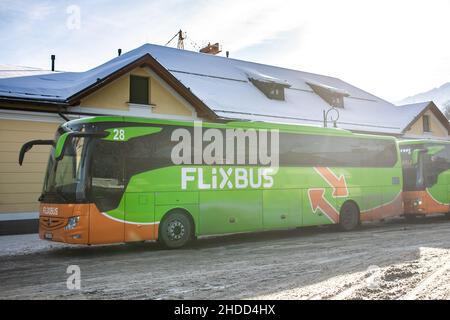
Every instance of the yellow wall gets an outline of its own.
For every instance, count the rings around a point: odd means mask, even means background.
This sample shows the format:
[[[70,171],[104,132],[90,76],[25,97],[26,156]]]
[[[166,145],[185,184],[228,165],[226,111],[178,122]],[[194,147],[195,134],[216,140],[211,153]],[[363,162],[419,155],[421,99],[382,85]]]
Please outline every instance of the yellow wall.
[[[422,136],[448,137],[448,133],[447,131],[436,117],[432,112],[428,110],[424,114],[424,115],[428,115],[430,120],[430,132],[424,132],[423,129],[423,118],[421,117],[417,120],[405,134],[405,135]]]
[[[18,159],[19,151],[23,143],[35,139],[53,139],[58,125],[58,123],[47,123],[34,121],[6,120],[0,119],[0,213],[19,212],[33,212],[38,211],[38,198],[41,192],[46,168],[50,150],[50,146],[35,146],[26,154],[24,163],[21,168],[18,164]]]
[[[129,99],[129,83],[130,75],[135,75],[150,77],[150,100],[152,107],[152,112],[156,114],[162,114],[186,116],[192,116],[192,111],[175,98],[172,94],[161,85],[158,80],[150,76],[149,72],[146,69],[138,68],[126,74],[82,100],[79,107],[100,108],[114,109],[128,111],[129,109],[128,103]]]

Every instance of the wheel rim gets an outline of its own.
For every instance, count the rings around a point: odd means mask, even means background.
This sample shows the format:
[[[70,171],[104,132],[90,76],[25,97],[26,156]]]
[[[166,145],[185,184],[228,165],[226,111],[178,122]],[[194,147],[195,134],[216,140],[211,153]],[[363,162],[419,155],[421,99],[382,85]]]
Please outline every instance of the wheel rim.
[[[168,223],[167,232],[168,238],[173,241],[176,241],[182,239],[185,235],[185,229],[184,225],[181,221],[177,220],[173,220]]]

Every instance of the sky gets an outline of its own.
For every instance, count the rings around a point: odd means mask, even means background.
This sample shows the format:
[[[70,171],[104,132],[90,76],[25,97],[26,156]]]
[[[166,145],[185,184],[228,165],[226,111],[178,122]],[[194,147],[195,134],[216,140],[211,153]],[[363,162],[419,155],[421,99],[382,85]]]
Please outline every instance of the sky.
[[[180,29],[186,32],[185,49],[196,50],[209,42],[219,42],[224,52],[229,51],[230,57],[337,77],[387,100],[394,102],[415,94],[432,89],[450,81],[450,0],[419,1],[415,0],[278,0],[136,0],[120,1],[106,0],[88,1],[0,0],[0,64],[50,68],[50,54],[56,54],[56,69],[67,71],[82,71],[90,69],[115,57],[119,47],[125,52],[147,43],[164,45]],[[169,46],[177,46],[174,40]]]

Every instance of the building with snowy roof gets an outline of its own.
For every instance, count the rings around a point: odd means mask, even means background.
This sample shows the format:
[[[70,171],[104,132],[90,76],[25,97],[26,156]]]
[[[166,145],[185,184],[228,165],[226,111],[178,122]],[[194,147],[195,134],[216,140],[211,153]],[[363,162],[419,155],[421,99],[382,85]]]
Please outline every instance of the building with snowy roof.
[[[64,121],[57,113],[62,113],[71,118],[95,115],[129,115],[145,117],[188,120],[223,121],[239,119],[249,121],[265,121],[324,126],[324,113],[332,107],[340,114],[335,126],[357,132],[392,135],[399,137],[449,139],[450,125],[438,108],[431,102],[402,106],[397,106],[346,82],[337,78],[251,62],[149,44],[145,44],[90,70],[83,72],[54,72],[29,68],[0,68],[0,221],[6,217],[22,217],[26,220],[36,216],[38,195],[40,191],[48,155],[48,147],[36,147],[28,154],[24,168],[19,169],[17,162],[18,151],[23,142],[37,138],[51,139],[58,125]],[[337,116],[335,111],[330,116]]]

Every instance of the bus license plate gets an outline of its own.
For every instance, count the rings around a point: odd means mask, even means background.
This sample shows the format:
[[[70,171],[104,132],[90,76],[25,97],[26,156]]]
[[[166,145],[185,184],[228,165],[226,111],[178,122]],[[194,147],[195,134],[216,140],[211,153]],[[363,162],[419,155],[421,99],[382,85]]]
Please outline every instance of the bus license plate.
[[[45,233],[44,238],[47,239],[51,240],[53,236],[52,233]]]

